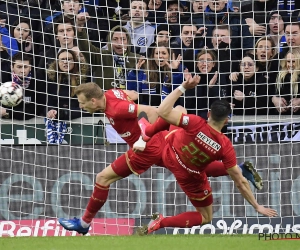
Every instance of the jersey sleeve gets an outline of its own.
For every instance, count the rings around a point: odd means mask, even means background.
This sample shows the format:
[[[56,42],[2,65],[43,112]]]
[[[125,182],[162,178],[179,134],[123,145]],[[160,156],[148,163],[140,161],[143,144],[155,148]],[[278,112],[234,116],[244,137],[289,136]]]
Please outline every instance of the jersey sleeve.
[[[198,131],[206,122],[204,119],[198,116],[191,114],[182,114],[179,121],[178,126],[184,129],[188,132],[190,133],[194,133]]]
[[[231,168],[236,166],[237,164],[236,158],[236,154],[234,148],[232,144],[228,139],[224,146],[223,158],[222,161],[226,170],[230,169]]]
[[[136,118],[138,113],[138,105],[133,102],[127,95],[126,93],[121,90],[119,90],[113,89],[115,90],[111,90],[107,91],[107,101],[110,102],[111,108],[113,109],[114,115],[118,117],[119,118],[127,119]]]

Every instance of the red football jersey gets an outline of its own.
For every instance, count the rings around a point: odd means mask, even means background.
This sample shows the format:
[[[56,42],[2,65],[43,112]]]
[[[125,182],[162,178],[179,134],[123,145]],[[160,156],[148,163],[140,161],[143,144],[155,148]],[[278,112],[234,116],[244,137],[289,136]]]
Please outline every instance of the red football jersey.
[[[127,142],[130,147],[132,147],[134,143],[138,140],[141,134],[140,128],[138,124],[137,111],[138,113],[138,105],[133,102],[127,95],[126,93],[119,89],[112,89],[105,92],[106,102],[106,107],[105,111],[104,111],[112,126],[117,132],[121,137],[123,139]]]
[[[203,171],[208,164],[216,160],[222,160],[226,169],[236,166],[236,156],[235,151],[231,142],[223,133],[217,131],[207,124],[206,120],[196,115],[188,115],[182,114],[179,125],[180,128],[174,132],[170,132],[167,138],[169,150],[172,156],[182,167],[191,172],[198,173]]]

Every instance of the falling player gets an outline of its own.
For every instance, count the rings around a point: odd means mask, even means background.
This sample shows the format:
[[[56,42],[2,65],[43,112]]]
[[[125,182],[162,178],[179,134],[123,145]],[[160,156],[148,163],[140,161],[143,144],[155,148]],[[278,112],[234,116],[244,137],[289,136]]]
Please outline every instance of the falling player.
[[[130,148],[126,153],[122,155],[106,168],[97,174],[95,186],[92,194],[82,218],[78,219],[77,218],[71,219],[60,218],[59,222],[65,229],[77,231],[78,233],[87,234],[90,224],[96,214],[106,202],[108,196],[110,184],[111,184],[132,174],[140,175],[153,165],[163,166],[161,160],[162,154],[165,144],[164,136],[169,132],[165,131],[154,135],[151,140],[147,144],[143,152],[135,153],[133,149],[134,142],[138,141],[138,146],[142,146],[146,143],[141,140],[141,132],[138,123],[138,115],[145,111],[153,123],[157,117],[156,109],[153,107],[135,104],[128,96],[125,91],[113,89],[104,93],[98,85],[94,83],[87,83],[77,87],[75,93],[76,94],[81,108],[91,113],[98,111],[105,113],[112,126],[122,138],[126,141]],[[223,162],[215,162],[210,165],[212,169],[224,168]],[[254,180],[253,174],[248,171],[249,176]]]
[[[185,212],[174,216],[164,218],[162,214],[154,214],[152,219],[146,228],[144,228],[144,233],[150,233],[164,227],[177,227],[181,228],[197,226],[208,223],[212,220],[213,213],[212,208],[213,198],[211,188],[204,171],[208,164],[216,160],[222,160],[225,168],[242,195],[253,207],[257,212],[268,217],[272,217],[277,215],[276,211],[258,204],[251,190],[247,180],[243,177],[236,163],[236,157],[232,142],[220,131],[227,122],[231,109],[230,105],[227,101],[219,100],[214,102],[209,113],[207,122],[202,118],[198,116],[184,114],[173,108],[174,105],[178,98],[185,92],[186,88],[191,88],[197,85],[196,77],[192,78],[190,74],[186,74],[186,81],[165,98],[157,110],[159,116],[169,123],[181,128],[173,130],[166,136],[166,146],[164,150],[162,158],[164,166],[174,174],[177,182],[188,197],[190,201],[195,207],[196,211]],[[140,125],[145,125],[142,121]]]

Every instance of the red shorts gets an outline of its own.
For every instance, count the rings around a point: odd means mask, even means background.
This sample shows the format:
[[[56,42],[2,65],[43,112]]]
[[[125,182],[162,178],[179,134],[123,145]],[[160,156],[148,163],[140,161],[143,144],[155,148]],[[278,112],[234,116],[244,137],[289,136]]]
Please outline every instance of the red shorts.
[[[170,146],[167,146],[164,151],[162,156],[163,162],[165,167],[171,171],[176,178],[177,182],[188,197],[192,204],[196,207],[205,207],[210,205],[213,203],[212,194],[212,190],[209,182],[205,173],[205,172],[198,173],[194,173],[190,172],[180,165],[181,164],[170,155],[174,154],[174,153]]]
[[[112,168],[116,174],[122,177],[126,177],[133,173],[139,175],[149,169],[152,165],[156,165],[163,166],[162,159],[162,152],[165,147],[166,143],[164,138],[166,133],[165,131],[156,134],[152,137],[150,141],[147,142],[145,150],[142,152],[136,153],[130,148],[126,153],[122,155],[118,158],[111,164]]]

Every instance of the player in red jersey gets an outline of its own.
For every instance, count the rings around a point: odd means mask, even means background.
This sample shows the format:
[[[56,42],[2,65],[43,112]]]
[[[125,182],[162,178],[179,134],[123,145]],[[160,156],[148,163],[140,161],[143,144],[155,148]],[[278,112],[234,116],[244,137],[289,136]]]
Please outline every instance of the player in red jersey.
[[[146,144],[141,138],[141,132],[138,123],[138,117],[141,112],[145,112],[150,116],[153,122],[157,118],[157,114],[155,108],[150,106],[140,105],[135,104],[128,95],[131,92],[115,89],[108,90],[104,93],[98,85],[94,83],[87,83],[78,86],[75,91],[81,108],[91,113],[98,111],[105,113],[112,126],[117,132],[126,142],[131,147],[128,151],[116,159],[113,163],[97,174],[95,186],[91,197],[84,213],[81,219],[68,219],[60,218],[58,221],[65,229],[75,231],[84,234],[88,232],[90,223],[97,213],[105,203],[107,199],[110,185],[111,184],[132,174],[140,175],[153,165],[162,165],[161,160],[162,153],[164,146],[164,133],[159,133],[148,143],[143,151],[136,154],[132,148],[137,140],[141,145]]]
[[[185,82],[166,97],[157,110],[158,115],[169,123],[182,128],[171,131],[166,137],[167,144],[164,150],[162,158],[165,167],[169,169],[174,175],[178,183],[196,209],[196,212],[187,212],[174,216],[164,218],[162,214],[155,214],[143,233],[150,233],[164,227],[191,227],[209,223],[212,219],[213,214],[212,207],[213,200],[212,191],[205,172],[205,168],[212,162],[218,160],[222,161],[228,173],[236,185],[242,195],[254,208],[259,213],[266,216],[272,217],[277,215],[276,211],[258,204],[251,190],[248,182],[243,176],[237,165],[235,151],[231,142],[221,131],[223,127],[227,122],[231,109],[230,104],[226,101],[219,100],[214,102],[209,113],[207,122],[202,118],[198,116],[184,114],[173,108],[176,101],[184,92],[186,88],[192,88],[198,84],[197,77],[192,78],[190,74],[186,74],[188,79]]]
[[[106,168],[97,174],[95,186],[85,212],[81,219],[68,219],[60,218],[59,223],[68,230],[74,230],[85,235],[88,232],[90,223],[97,213],[105,203],[107,199],[110,185],[118,180],[125,178],[133,173],[137,175],[141,174],[154,165],[163,166],[161,160],[165,142],[164,136],[168,133],[167,131],[159,133],[152,138],[147,144],[143,152],[135,153],[132,148],[135,141],[139,141],[139,145],[146,143],[141,140],[141,132],[137,121],[138,117],[141,112],[146,112],[152,122],[156,120],[157,116],[156,109],[153,107],[135,104],[128,96],[129,92],[113,89],[104,93],[99,86],[93,83],[88,83],[77,86],[75,94],[77,95],[80,107],[91,113],[98,111],[104,112],[115,130],[128,144],[130,148],[126,153],[122,155]],[[221,162],[217,162],[213,165],[224,168]]]

